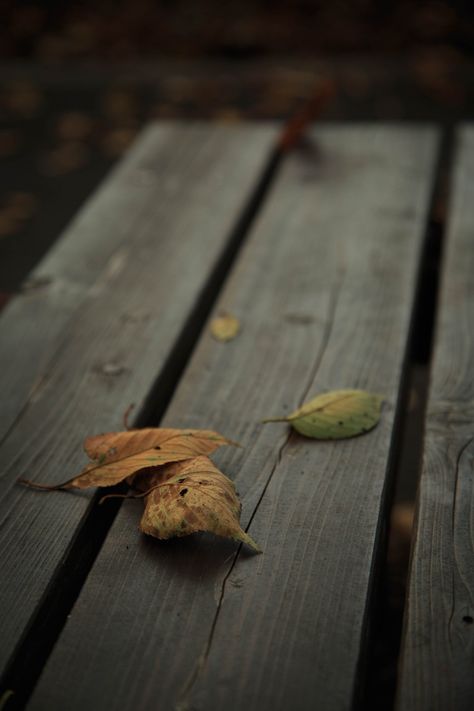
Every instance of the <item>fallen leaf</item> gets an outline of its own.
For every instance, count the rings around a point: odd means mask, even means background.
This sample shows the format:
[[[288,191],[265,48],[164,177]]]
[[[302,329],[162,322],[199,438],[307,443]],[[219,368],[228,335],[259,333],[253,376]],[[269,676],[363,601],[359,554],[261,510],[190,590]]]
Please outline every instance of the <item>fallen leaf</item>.
[[[210,330],[213,337],[220,342],[226,342],[235,338],[240,329],[240,321],[234,316],[230,314],[224,314],[217,317],[212,320],[210,326]]]
[[[183,536],[200,531],[207,531],[223,537],[231,538],[245,543],[258,552],[262,552],[255,542],[241,527],[239,522],[241,507],[233,482],[217,469],[208,457],[200,456],[190,460],[169,465],[153,474],[155,488],[147,495],[144,513],[140,523],[140,528],[144,533],[160,539],[166,539],[177,536]]]
[[[59,485],[53,486],[30,484],[36,488],[57,489],[100,487],[115,485],[143,470],[211,453],[221,446],[234,443],[213,431],[157,428],[147,428],[119,432],[109,433],[87,438],[84,443],[85,450],[93,461],[77,476]]]
[[[149,428],[110,433],[88,438],[84,444],[87,453],[95,459],[80,475],[60,485],[54,486],[45,485],[21,479],[21,482],[33,488],[48,490],[110,486],[127,478],[136,493],[128,494],[112,493],[103,497],[99,503],[109,498],[145,498],[145,510],[140,525],[142,532],[161,539],[186,535],[199,531],[206,531],[243,542],[256,551],[261,552],[250,536],[242,530],[239,524],[241,505],[233,483],[223,473],[219,471],[206,455],[222,445],[234,443],[213,431]]]
[[[318,439],[340,439],[352,437],[365,433],[374,427],[380,419],[381,405],[384,400],[381,396],[361,390],[348,390],[331,391],[317,396],[289,415],[285,417],[267,419],[263,422],[289,422],[296,431],[305,436]]]
[[[235,443],[212,430],[161,428],[144,428],[103,434],[86,438],[84,442],[84,448],[88,456],[99,464],[110,463],[130,456],[152,448],[158,448],[162,451],[171,451],[187,455],[187,458],[201,454],[209,454],[220,446]]]
[[[142,470],[188,459],[200,455],[210,454],[221,446],[235,444],[214,431],[200,430],[188,430],[157,428],[147,428],[96,436],[86,439],[84,446],[87,453],[94,462],[70,482],[69,486],[76,488],[87,488],[91,486],[109,486],[120,482]]]

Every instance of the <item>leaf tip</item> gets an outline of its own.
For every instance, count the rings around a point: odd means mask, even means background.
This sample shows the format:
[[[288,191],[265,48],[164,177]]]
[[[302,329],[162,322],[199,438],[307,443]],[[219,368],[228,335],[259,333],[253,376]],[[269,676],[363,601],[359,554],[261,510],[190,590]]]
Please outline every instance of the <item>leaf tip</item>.
[[[240,533],[237,537],[237,541],[238,540],[247,545],[257,554],[261,554],[264,552],[252,538],[251,536],[245,533],[242,529]]]
[[[232,446],[243,449],[244,447],[239,442],[226,438],[225,441],[226,444],[230,446]]]

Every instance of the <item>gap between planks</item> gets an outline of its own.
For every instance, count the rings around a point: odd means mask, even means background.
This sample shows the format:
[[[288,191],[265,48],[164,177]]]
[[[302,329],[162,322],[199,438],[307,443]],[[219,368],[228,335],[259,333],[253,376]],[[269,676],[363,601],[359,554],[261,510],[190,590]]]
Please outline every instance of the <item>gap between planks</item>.
[[[473,705],[474,689],[472,670],[474,658],[473,629],[474,608],[473,603],[474,579],[472,574],[473,544],[472,527],[473,495],[472,478],[473,466],[472,429],[474,396],[472,373],[472,339],[474,315],[472,218],[474,155],[474,126],[467,125],[457,130],[453,187],[446,239],[426,423],[425,450],[417,502],[413,545],[402,641],[397,706],[400,711],[470,711]]]
[[[413,523],[407,524],[408,508],[414,509],[421,472],[424,441],[425,421],[439,292],[439,279],[444,247],[446,220],[450,195],[454,137],[451,129],[444,129],[436,163],[422,258],[420,264],[417,290],[407,350],[406,378],[401,393],[400,412],[393,449],[393,475],[387,501],[386,525],[388,530],[386,544],[381,550],[380,572],[375,602],[375,611],[368,666],[372,672],[366,676],[366,687],[362,691],[361,708],[376,709],[383,707],[389,709],[395,704],[398,665],[402,633],[406,586],[408,582],[410,547]]]

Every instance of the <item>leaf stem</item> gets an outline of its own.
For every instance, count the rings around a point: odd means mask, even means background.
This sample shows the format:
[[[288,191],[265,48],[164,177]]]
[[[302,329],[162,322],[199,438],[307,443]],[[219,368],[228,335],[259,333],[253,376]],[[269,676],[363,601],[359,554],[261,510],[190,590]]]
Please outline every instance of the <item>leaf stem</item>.
[[[37,489],[35,490],[51,491],[66,490],[69,486],[69,482],[64,482],[63,484],[53,485],[42,484],[28,480],[23,478],[19,478],[18,482],[30,488]]]
[[[153,486],[144,492],[137,494],[109,494],[104,496],[99,500],[99,504],[102,504],[105,500],[115,498],[127,499],[131,499],[144,498],[150,493],[157,488],[162,486],[171,485],[167,482],[157,484]]]
[[[124,412],[123,417],[123,423],[125,431],[129,431],[134,428],[129,424],[129,417],[131,413],[135,408],[135,403],[131,403],[126,409]]]

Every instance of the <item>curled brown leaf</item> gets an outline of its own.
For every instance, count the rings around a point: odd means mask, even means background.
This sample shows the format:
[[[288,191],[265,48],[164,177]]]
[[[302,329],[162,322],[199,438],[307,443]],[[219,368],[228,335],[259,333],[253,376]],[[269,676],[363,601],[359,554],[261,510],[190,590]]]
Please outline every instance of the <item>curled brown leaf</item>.
[[[245,543],[257,552],[261,552],[256,543],[241,527],[239,522],[241,507],[233,482],[217,469],[208,457],[200,456],[190,460],[169,465],[154,473],[155,487],[147,496],[145,510],[139,526],[144,533],[160,539],[166,539],[177,536],[184,536],[199,531],[207,531],[219,536],[231,538]]]
[[[80,474],[58,485],[53,486],[34,484],[34,488],[45,489],[61,489],[111,486],[119,483],[134,476],[143,470],[149,470],[172,462],[181,461],[194,457],[211,453],[221,446],[235,444],[216,432],[209,430],[147,428],[128,431],[109,433],[87,438],[84,444],[85,450],[93,460]]]

